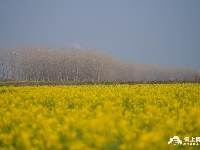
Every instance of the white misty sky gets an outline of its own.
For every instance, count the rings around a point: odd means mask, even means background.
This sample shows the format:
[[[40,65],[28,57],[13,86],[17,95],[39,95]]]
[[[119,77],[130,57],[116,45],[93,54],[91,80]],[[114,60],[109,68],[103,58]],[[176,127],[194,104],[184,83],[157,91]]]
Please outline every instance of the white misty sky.
[[[0,47],[6,47],[23,44],[28,45],[39,45],[57,47],[69,47],[73,45],[79,45],[83,47],[95,49],[106,52],[116,58],[129,61],[152,64],[172,66],[186,66],[200,69],[200,0],[145,0],[104,0],[100,1],[88,0],[36,0],[32,1],[22,0],[2,0],[0,3]]]

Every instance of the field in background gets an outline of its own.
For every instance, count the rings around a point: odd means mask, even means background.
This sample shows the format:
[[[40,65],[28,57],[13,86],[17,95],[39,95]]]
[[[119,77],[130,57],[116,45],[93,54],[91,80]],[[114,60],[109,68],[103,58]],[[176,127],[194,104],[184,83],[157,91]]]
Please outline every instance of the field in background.
[[[0,149],[88,149],[86,150],[103,149],[113,150],[120,149],[128,150],[139,149],[178,149],[182,148],[187,149],[199,149],[200,146],[168,145],[169,139],[176,135],[182,140],[186,137],[200,137],[200,84],[192,83],[188,84],[150,84],[128,85],[103,85],[61,86],[30,86],[22,87],[4,86],[0,87]]]
[[[13,80],[7,80],[1,81],[0,79],[0,87],[3,86],[46,86],[60,86],[77,85],[109,85],[126,84],[130,85],[139,84],[171,84],[194,83],[200,83],[200,79],[196,80],[150,80],[144,81],[146,80],[141,80],[123,81],[119,81],[115,80],[115,81],[110,80],[106,81],[107,80],[103,81],[29,81],[23,80],[25,81]]]

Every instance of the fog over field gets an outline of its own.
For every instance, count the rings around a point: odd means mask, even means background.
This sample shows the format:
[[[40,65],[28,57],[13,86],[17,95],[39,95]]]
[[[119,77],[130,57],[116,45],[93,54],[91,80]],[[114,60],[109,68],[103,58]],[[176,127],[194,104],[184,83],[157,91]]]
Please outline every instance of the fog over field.
[[[200,75],[199,70],[187,67],[175,67],[152,65],[146,64],[142,64],[131,62],[124,61],[114,58],[106,53],[91,49],[78,47],[74,47],[69,49],[63,48],[53,48],[38,46],[17,46],[19,47],[2,48],[0,51],[0,80],[19,80],[42,81],[137,81],[141,80],[150,81],[155,80],[159,81],[168,80],[196,80]]]
[[[37,59],[35,63],[40,64],[43,53],[47,53],[53,55],[52,49],[56,49],[63,47],[68,50],[60,50],[55,54],[56,62],[53,66],[47,63],[45,67],[50,66],[53,70],[44,69],[44,66],[33,67],[31,71],[25,70],[21,70],[19,74],[12,75],[11,71],[6,71],[4,74],[10,78],[14,76],[21,79],[42,80],[54,79],[61,80],[88,80],[121,79],[119,80],[160,79],[191,78],[190,72],[196,72],[192,69],[183,67],[190,67],[200,70],[200,1],[196,0],[167,0],[163,1],[157,0],[144,0],[140,1],[136,0],[108,0],[97,1],[91,0],[58,0],[60,1],[50,0],[46,1],[36,0],[33,1],[21,0],[16,1],[10,0],[0,1],[0,47],[6,48],[20,45],[43,46],[52,47],[47,52],[44,47],[38,48],[43,52],[38,52],[37,48],[27,48],[34,50],[32,52]],[[64,70],[59,68],[57,63],[66,62],[58,58],[71,55],[75,55],[75,52],[68,52],[73,46],[78,47],[77,51],[84,46],[84,56],[78,54],[76,59],[72,57],[66,61],[67,65],[61,64]],[[82,59],[86,61],[85,55],[91,55],[90,61],[87,65],[82,62],[82,66],[76,60]],[[98,57],[106,59],[102,66],[97,69]],[[24,48],[21,49],[20,54],[16,54],[16,57],[25,55]],[[88,68],[89,72],[83,75],[83,67]],[[89,64],[95,66],[96,70],[91,67],[87,66]],[[46,70],[42,73],[37,71],[42,69]],[[51,76],[45,75],[55,71]],[[44,61],[49,60],[49,54]],[[162,67],[164,66],[178,66],[176,67]],[[92,51],[93,48],[100,52]],[[69,65],[68,61],[75,64]],[[142,64],[153,64],[151,65],[140,65]],[[134,63],[126,63],[128,61]],[[126,62],[119,61],[122,60]]]

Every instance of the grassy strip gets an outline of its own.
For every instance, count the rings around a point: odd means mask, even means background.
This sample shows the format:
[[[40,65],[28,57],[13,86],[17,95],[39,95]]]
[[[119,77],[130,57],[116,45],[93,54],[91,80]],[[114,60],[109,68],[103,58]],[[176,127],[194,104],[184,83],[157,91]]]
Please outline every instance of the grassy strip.
[[[107,85],[120,84],[127,84],[131,85],[136,84],[162,84],[179,83],[200,83],[200,82],[193,80],[178,80],[156,81],[146,81],[142,80],[140,81],[2,81],[0,82],[0,86],[35,86],[52,85],[90,85],[103,84]]]

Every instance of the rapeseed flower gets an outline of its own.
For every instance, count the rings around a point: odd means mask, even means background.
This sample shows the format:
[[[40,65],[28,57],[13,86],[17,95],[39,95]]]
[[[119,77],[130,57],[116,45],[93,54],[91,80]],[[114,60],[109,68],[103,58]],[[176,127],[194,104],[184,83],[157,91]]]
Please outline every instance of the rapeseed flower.
[[[0,149],[79,149],[95,150],[102,149],[122,149],[126,150],[139,149],[178,149],[181,147],[172,147],[168,144],[169,138],[177,135],[183,139],[187,136],[200,136],[200,84],[161,84],[145,85],[94,85],[72,86],[50,86],[10,87],[0,87]],[[192,149],[199,149],[199,146],[193,146]]]

